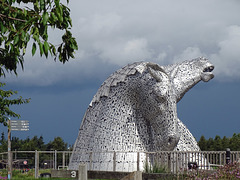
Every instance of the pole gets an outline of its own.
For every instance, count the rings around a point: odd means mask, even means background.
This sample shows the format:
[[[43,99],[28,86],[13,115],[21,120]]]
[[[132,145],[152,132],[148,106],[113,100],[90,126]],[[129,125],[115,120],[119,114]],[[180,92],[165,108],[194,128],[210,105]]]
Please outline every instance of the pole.
[[[137,153],[137,171],[139,171],[140,167],[139,169],[140,161],[140,155],[138,151]]]
[[[39,170],[39,153],[36,149],[35,152],[35,178],[37,179],[38,178]]]
[[[113,155],[113,172],[117,171],[116,170],[116,152],[114,150]]]
[[[87,165],[85,164],[81,164],[79,165],[78,176],[78,180],[88,180],[87,167]]]
[[[10,124],[11,126],[10,122],[10,118],[8,121],[8,179],[11,179],[12,177],[12,166],[11,151],[11,128]]]
[[[230,153],[230,148],[227,148],[226,151],[226,164],[230,164],[230,157],[231,151]]]
[[[54,155],[55,153],[55,156],[54,169],[57,169],[57,151],[56,149]]]
[[[64,170],[65,168],[65,150],[62,155],[62,164]]]

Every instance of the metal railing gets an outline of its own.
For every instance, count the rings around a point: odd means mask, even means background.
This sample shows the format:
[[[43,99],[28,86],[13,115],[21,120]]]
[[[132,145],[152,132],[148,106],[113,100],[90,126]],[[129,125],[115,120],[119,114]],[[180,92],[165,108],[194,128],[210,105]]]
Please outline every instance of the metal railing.
[[[147,152],[113,152],[85,152],[79,153],[79,160],[78,162],[82,163],[87,164],[88,170],[107,171],[119,171],[130,172],[139,170],[143,171],[147,169],[154,169],[154,167],[160,168],[164,168],[170,171],[175,173],[189,169],[189,164],[197,164],[198,169],[207,170],[211,170],[213,166],[221,166],[226,164],[226,151],[188,151],[184,152],[176,151]],[[232,151],[230,157],[230,162],[239,161],[240,155],[240,151]]]
[[[165,167],[172,172],[176,173],[180,171],[188,169],[189,163],[195,162],[199,167],[199,169],[203,169],[207,170],[212,168],[212,166],[221,166],[226,164],[226,151],[191,151],[187,152],[172,151],[150,152],[129,152],[111,151],[109,152],[85,152],[81,155],[88,158],[80,162],[87,164],[88,170],[121,171],[130,172],[140,170],[146,170],[146,168],[153,168],[154,166]],[[72,151],[12,151],[13,168],[19,168],[21,164],[21,160],[26,160],[29,168],[35,168],[35,173],[37,176],[39,169],[45,169],[43,168],[52,169],[67,169],[70,158]],[[230,162],[239,161],[240,157],[240,151],[231,151]],[[0,163],[2,167],[6,166],[7,162],[7,152],[3,153],[0,153]],[[118,161],[119,157],[125,157],[126,161]],[[105,158],[98,159],[100,156]]]

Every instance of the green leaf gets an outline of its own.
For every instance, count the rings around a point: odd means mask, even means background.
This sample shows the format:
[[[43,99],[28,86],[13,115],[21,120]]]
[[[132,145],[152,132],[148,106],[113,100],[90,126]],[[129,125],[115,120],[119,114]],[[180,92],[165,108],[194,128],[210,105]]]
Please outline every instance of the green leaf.
[[[26,52],[26,48],[24,46],[23,51],[23,56]]]
[[[5,28],[1,20],[0,25],[0,29],[2,34],[6,33],[5,32]]]
[[[49,17],[47,12],[44,12],[42,18],[43,18],[42,21],[44,26],[46,26],[47,22],[49,18]]]
[[[39,1],[37,0],[34,2],[34,9],[37,13],[39,10],[40,6],[39,5]]]
[[[43,47],[45,56],[48,57],[48,55],[49,45],[47,41],[46,42],[45,40],[44,45]]]
[[[29,33],[26,33],[26,41],[28,42],[30,40],[30,36]]]
[[[58,6],[56,9],[56,14],[59,22],[62,23],[63,21],[63,15],[62,6]]]
[[[14,43],[12,44],[16,45],[19,41],[19,36],[17,35],[15,35],[14,39]]]
[[[71,27],[72,27],[72,20],[70,19],[68,19],[68,21]]]
[[[10,53],[14,53],[14,51],[15,49],[13,44],[11,42],[10,45]]]
[[[32,55],[33,57],[36,51],[36,43],[34,42],[32,46]]]
[[[40,11],[45,9],[45,0],[40,0]]]
[[[51,12],[50,15],[52,22],[51,21],[52,25],[57,19],[57,18],[53,12]]]
[[[24,16],[27,16],[27,12],[26,9],[23,9],[23,12]]]
[[[33,39],[39,43],[40,43],[39,36],[38,36],[34,34],[33,37]]]
[[[41,57],[44,52],[43,48],[43,44],[41,42],[37,43],[39,44],[40,53]]]
[[[56,56],[56,49],[53,45],[52,47],[52,51],[55,56]]]
[[[33,26],[30,31],[30,35],[32,35],[34,31],[34,26]]]
[[[1,45],[4,39],[3,37],[0,37],[0,45]]]
[[[24,35],[26,34],[25,31],[21,31],[21,39],[23,42],[26,36]]]

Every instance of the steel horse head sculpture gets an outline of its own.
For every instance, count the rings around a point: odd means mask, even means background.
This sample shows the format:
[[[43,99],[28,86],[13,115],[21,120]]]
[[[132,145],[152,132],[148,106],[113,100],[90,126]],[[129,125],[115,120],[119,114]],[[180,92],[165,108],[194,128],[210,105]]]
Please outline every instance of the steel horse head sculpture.
[[[215,76],[211,73],[214,67],[206,58],[200,58],[176,64],[165,66],[159,66],[158,64],[147,62],[137,62],[126,66],[112,74],[108,79],[104,81],[91,102],[86,112],[81,124],[78,136],[75,143],[69,166],[70,169],[77,169],[80,162],[89,161],[87,152],[103,152],[110,151],[133,152],[144,151],[148,152],[163,151],[173,151],[171,150],[185,151],[200,150],[195,139],[183,123],[177,118],[177,102],[181,100],[185,93],[201,80],[207,82]],[[99,165],[103,171],[107,168],[101,163],[104,161],[111,161],[113,157],[108,157],[108,155],[104,154],[92,159],[97,168]],[[129,162],[129,157],[123,155],[117,157],[117,162]]]

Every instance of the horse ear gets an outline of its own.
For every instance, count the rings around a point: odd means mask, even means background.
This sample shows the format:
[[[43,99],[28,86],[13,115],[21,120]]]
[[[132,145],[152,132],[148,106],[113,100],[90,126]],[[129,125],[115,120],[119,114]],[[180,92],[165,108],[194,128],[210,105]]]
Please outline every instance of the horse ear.
[[[150,74],[159,82],[161,82],[170,78],[168,76],[167,74],[162,67],[156,64],[152,63],[148,63],[147,65],[147,69]]]

